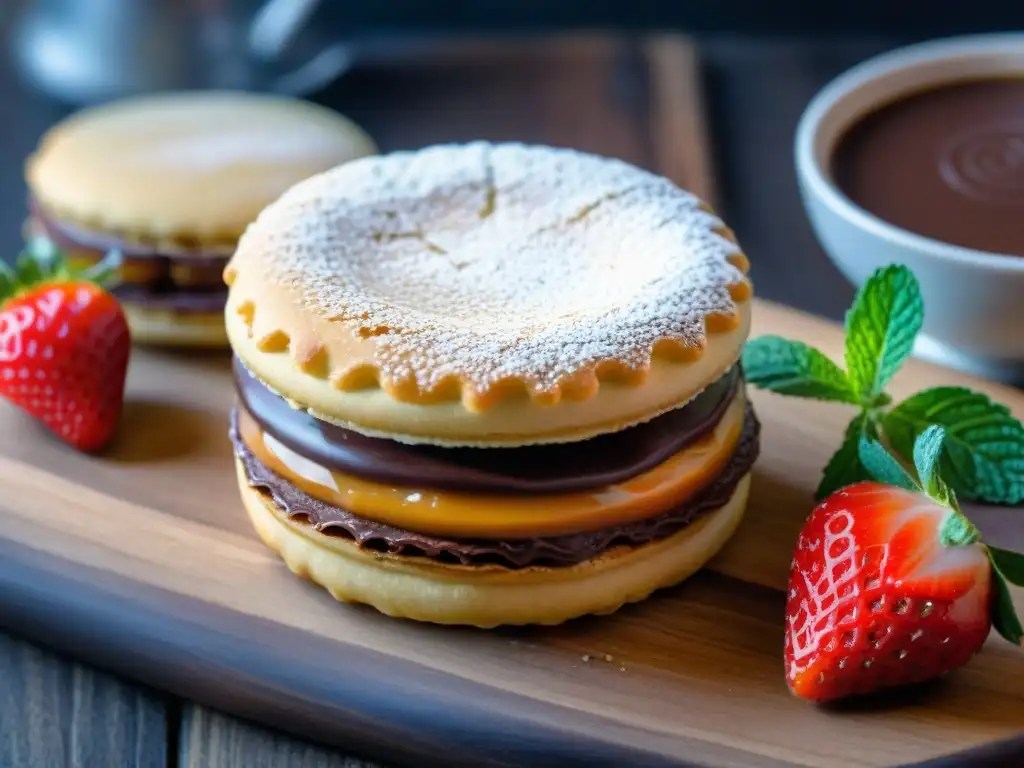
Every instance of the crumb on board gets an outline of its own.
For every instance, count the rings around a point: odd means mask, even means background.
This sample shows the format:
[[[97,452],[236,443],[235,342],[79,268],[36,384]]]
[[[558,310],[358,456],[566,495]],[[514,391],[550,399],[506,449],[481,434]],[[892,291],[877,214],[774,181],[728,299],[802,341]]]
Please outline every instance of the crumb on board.
[[[589,654],[585,654],[582,656],[582,660],[585,664],[589,662],[591,658]]]

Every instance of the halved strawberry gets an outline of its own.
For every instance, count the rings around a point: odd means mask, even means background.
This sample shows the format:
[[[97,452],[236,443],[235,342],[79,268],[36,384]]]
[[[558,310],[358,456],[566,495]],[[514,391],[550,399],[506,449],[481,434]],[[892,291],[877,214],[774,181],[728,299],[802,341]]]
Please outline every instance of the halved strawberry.
[[[128,326],[120,303],[100,285],[116,269],[117,253],[90,270],[72,273],[54,248],[46,241],[33,241],[13,269],[0,263],[0,394],[39,420],[61,439],[82,451],[96,451],[107,445],[114,434],[122,408],[131,341]]]
[[[862,482],[837,491],[816,507],[801,530],[792,564],[787,595],[785,661],[787,682],[793,693],[808,700],[825,701],[899,685],[921,682],[964,665],[982,646],[994,621],[999,632],[1018,645],[1024,633],[1014,611],[1005,580],[1024,583],[1024,556],[987,546],[935,471],[944,433],[934,426],[922,434],[915,448],[917,481],[879,444],[865,436],[861,443],[861,460],[880,482]]]

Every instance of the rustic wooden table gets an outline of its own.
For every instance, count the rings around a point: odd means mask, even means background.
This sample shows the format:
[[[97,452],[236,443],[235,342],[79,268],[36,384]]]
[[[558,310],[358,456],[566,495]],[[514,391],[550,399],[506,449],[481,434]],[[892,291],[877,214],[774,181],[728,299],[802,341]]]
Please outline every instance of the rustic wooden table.
[[[893,41],[757,42],[717,39],[703,41],[700,47],[709,125],[714,147],[715,190],[720,207],[754,260],[754,276],[759,295],[838,319],[851,296],[851,288],[820,253],[799,205],[791,158],[791,143],[796,119],[808,99],[829,78],[856,61],[892,45]],[[356,766],[369,764],[215,712],[111,676],[10,635],[0,636],[0,766],[211,766]],[[0,64],[0,252],[11,253],[17,246],[25,194],[20,181],[21,162],[42,131],[65,112],[24,87]],[[378,81],[356,75],[318,97],[366,122],[386,147],[419,144],[415,125],[387,120],[387,101],[404,99],[404,93],[366,94]],[[602,87],[617,88],[617,73],[610,70]],[[528,107],[541,110],[527,119],[544,120],[542,104]],[[564,98],[572,100],[573,83],[566,80]],[[505,105],[502,112],[513,115],[516,106]],[[501,94],[480,94],[480,98],[500,98]],[[451,100],[451,94],[438,93],[437,98]],[[590,125],[588,131],[607,129]]]

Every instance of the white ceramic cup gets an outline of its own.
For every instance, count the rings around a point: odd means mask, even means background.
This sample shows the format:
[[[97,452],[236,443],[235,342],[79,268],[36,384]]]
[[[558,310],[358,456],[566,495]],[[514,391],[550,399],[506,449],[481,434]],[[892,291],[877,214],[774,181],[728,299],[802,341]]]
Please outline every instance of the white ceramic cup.
[[[901,48],[865,61],[839,76],[813,98],[799,122],[795,143],[795,159],[800,191],[812,226],[827,255],[854,285],[859,286],[875,269],[891,263],[903,263],[916,273],[925,301],[925,326],[914,352],[921,358],[998,378],[1017,381],[1024,379],[1024,257],[994,254],[948,244],[901,229],[862,209],[842,193],[830,175],[830,162],[839,139],[851,125],[880,106],[927,87],[970,78],[1024,74],[1024,32],[942,39]],[[1024,255],[1024,214],[1022,210],[1020,252]]]

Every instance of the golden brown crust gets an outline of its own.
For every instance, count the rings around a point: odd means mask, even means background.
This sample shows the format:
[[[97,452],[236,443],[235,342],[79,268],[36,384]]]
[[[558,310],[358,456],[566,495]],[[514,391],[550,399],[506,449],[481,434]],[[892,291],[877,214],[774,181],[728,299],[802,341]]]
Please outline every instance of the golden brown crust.
[[[232,348],[255,375],[299,408],[321,419],[361,433],[405,442],[455,446],[504,447],[576,441],[619,430],[650,419],[690,401],[736,363],[750,328],[750,303],[740,306],[741,325],[731,332],[718,335],[699,359],[685,365],[654,359],[642,385],[606,382],[594,396],[585,400],[565,400],[554,406],[543,405],[528,397],[508,398],[480,413],[469,410],[458,400],[434,403],[427,406],[396,400],[377,386],[342,393],[327,379],[304,373],[288,354],[261,351],[254,336],[250,337],[242,317],[234,311],[229,301],[225,321]]]
[[[623,547],[580,565],[566,568],[531,567],[519,570],[442,564],[433,560],[381,554],[364,550],[347,540],[318,533],[307,525],[289,520],[266,496],[248,486],[243,469],[238,467],[241,496],[255,529],[267,545],[279,554],[293,572],[324,587],[340,602],[365,603],[391,616],[442,624],[464,624],[487,628],[503,625],[557,624],[586,614],[609,614],[627,603],[644,599],[656,590],[679,583],[704,565],[729,540],[743,517],[749,488],[749,475],[741,481],[729,503],[669,538],[639,547]]]
[[[605,390],[644,389],[654,380],[675,379],[674,395],[656,387],[646,402],[603,418],[615,428],[679,405],[697,393],[738,358],[749,320],[749,264],[730,232],[702,201],[659,177],[618,162],[564,150],[478,143],[364,158],[301,183],[266,209],[244,236],[224,275],[230,289],[227,322],[233,346],[258,375],[285,395],[352,428],[413,439],[430,437],[406,421],[373,424],[351,405],[375,390],[396,403],[424,406],[459,404],[466,413],[483,416],[508,404],[526,403],[542,408],[598,401]],[[595,425],[593,413],[561,431],[586,431]],[[442,438],[479,440],[483,431],[438,436]],[[312,403],[299,393],[316,389]]]

